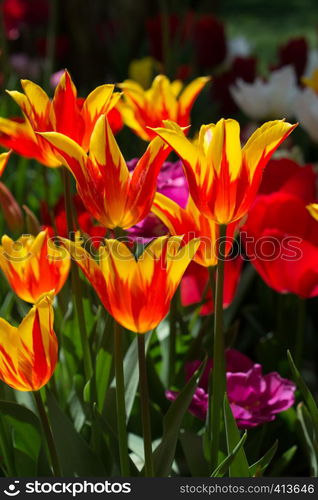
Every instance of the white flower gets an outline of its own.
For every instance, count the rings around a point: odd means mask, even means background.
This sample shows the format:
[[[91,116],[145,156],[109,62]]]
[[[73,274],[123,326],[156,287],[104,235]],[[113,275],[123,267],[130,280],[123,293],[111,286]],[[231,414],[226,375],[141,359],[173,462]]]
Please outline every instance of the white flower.
[[[254,120],[291,118],[294,114],[294,101],[298,92],[296,75],[293,67],[289,65],[274,71],[270,74],[268,81],[262,81],[259,77],[252,83],[248,83],[240,79],[235,82],[235,85],[231,86],[230,90],[233,98],[236,103],[244,113]]]
[[[300,124],[307,132],[309,134],[313,141],[318,142],[318,95],[314,91],[314,90],[308,87],[301,92],[299,92],[295,102],[295,113],[296,117]]]
[[[308,54],[307,62],[306,65],[303,76],[309,78],[311,77],[314,71],[314,70],[318,68],[318,50],[316,49],[311,49]]]

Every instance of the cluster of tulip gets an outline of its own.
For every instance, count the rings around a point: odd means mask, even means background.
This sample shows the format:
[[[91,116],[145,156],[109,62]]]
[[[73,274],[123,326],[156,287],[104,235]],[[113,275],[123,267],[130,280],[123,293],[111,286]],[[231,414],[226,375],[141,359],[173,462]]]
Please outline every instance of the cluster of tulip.
[[[317,294],[317,270],[309,271],[310,257],[317,246],[317,206],[305,207],[314,201],[312,167],[299,169],[297,164],[283,160],[271,160],[268,173],[262,178],[263,171],[273,154],[296,126],[281,120],[267,122],[257,129],[241,148],[239,122],[223,118],[215,124],[202,125],[195,139],[187,138],[192,106],[209,79],[202,77],[196,79],[183,89],[179,81],[170,82],[164,75],[157,76],[149,90],[145,91],[135,82],[128,80],[119,85],[122,92],[114,92],[114,85],[102,85],[81,100],[69,74],[65,72],[57,86],[52,101],[38,85],[26,80],[21,81],[24,93],[13,91],[8,92],[22,110],[24,119],[0,118],[0,144],[25,157],[34,159],[47,167],[64,169],[67,235],[58,232],[58,239],[52,239],[50,229],[46,228],[34,236],[24,235],[15,241],[3,235],[0,251],[0,266],[13,290],[21,299],[34,305],[17,328],[0,319],[0,379],[18,391],[38,391],[51,379],[58,359],[58,344],[53,328],[53,298],[62,288],[72,267],[74,293],[81,325],[85,375],[88,380],[92,375],[93,369],[83,315],[76,263],[94,288],[107,312],[115,319],[115,367],[117,390],[118,433],[122,475],[129,474],[121,340],[122,327],[138,334],[139,369],[146,474],[154,475],[148,401],[148,392],[145,359],[145,333],[156,328],[168,313],[174,295],[184,275],[181,291],[184,305],[196,301],[190,288],[198,286],[197,302],[202,301],[204,314],[214,309],[213,366],[210,386],[205,374],[204,394],[198,389],[197,398],[204,400],[194,412],[205,420],[209,462],[212,470],[218,466],[223,401],[226,388],[233,413],[240,427],[247,428],[273,419],[275,414],[293,404],[294,385],[274,374],[263,377],[259,365],[254,365],[248,358],[240,359],[245,368],[226,369],[222,309],[233,295],[243,259],[225,260],[231,253],[234,240],[239,228],[244,236],[246,253],[263,279],[278,292],[290,291],[306,298]],[[109,114],[116,108],[129,128],[150,145],[135,164],[131,173],[115,139]],[[183,206],[157,190],[158,177],[167,164],[166,159],[172,151],[180,158],[190,195]],[[92,246],[85,230],[82,238],[76,228],[68,182],[68,171],[73,175],[83,209],[100,224],[102,238]],[[139,245],[128,237],[151,213],[163,223],[168,234],[151,238],[151,243]],[[304,221],[299,234],[302,265],[294,272],[291,241],[287,240],[292,213],[301,213]],[[266,177],[273,168],[282,173],[275,190],[266,186]],[[247,409],[252,385],[262,385],[261,405],[254,392],[250,405],[259,413]],[[243,372],[248,373],[244,379],[245,389],[238,396],[237,384]],[[8,161],[10,153],[3,153],[0,158],[2,172]],[[261,249],[266,258],[258,258],[262,236],[265,242]],[[176,392],[169,392],[166,397],[175,400]],[[206,286],[210,278],[212,292]]]

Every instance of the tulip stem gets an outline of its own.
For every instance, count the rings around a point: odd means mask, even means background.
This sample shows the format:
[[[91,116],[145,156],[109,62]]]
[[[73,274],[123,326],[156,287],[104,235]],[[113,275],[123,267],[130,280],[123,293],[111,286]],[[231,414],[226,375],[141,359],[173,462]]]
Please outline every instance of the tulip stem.
[[[114,348],[115,366],[116,388],[116,400],[117,420],[117,424],[119,448],[121,472],[122,477],[126,477],[130,476],[129,456],[128,449],[128,442],[126,422],[125,390],[124,377],[122,343],[122,328],[115,320],[114,329]]]
[[[139,384],[141,404],[143,435],[144,444],[145,472],[145,477],[154,477],[154,472],[152,452],[152,447],[151,428],[149,408],[149,397],[147,373],[145,350],[145,338],[143,334],[137,334],[138,344],[139,375]]]
[[[209,393],[209,428],[211,442],[210,457],[212,471],[218,464],[218,458],[220,442],[221,419],[224,395],[226,390],[226,377],[225,360],[224,343],[223,320],[223,299],[224,277],[224,268],[226,229],[226,225],[219,225],[219,242],[217,251],[218,259],[216,276],[215,295],[214,332],[213,359],[214,361],[212,373],[212,395],[210,390]],[[214,294],[214,288],[212,285],[212,297]]]
[[[169,349],[168,372],[168,385],[169,387],[173,384],[175,376],[176,368],[176,346],[177,324],[177,317],[178,295],[178,290],[177,290],[171,301],[169,319],[170,326],[169,337]]]
[[[45,409],[40,391],[34,391],[33,393],[36,404],[41,422],[43,430],[45,436],[50,457],[54,476],[59,478],[61,475],[61,470],[58,456],[54,441],[50,423],[48,417],[47,413]]]
[[[75,300],[75,304],[78,318],[78,322],[83,353],[84,369],[86,381],[90,379],[93,373],[93,368],[90,350],[88,340],[82,297],[81,283],[78,270],[76,263],[72,260],[71,264],[72,284],[72,289]],[[66,215],[69,239],[74,242],[74,219],[73,215],[69,173],[65,167],[63,167],[63,179]]]

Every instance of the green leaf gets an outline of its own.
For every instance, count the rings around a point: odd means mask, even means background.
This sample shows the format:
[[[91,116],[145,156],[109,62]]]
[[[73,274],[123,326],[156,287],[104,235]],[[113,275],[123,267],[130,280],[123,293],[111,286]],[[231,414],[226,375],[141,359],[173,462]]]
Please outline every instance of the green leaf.
[[[259,477],[263,475],[263,473],[266,469],[272,460],[277,451],[278,445],[278,440],[276,440],[270,449],[265,453],[263,457],[259,459],[259,460],[249,467],[250,472],[251,476]]]
[[[222,462],[217,466],[213,472],[212,471],[211,477],[222,477],[226,474],[238,453],[241,449],[245,442],[247,437],[247,432],[245,432],[237,444],[234,448]]]
[[[203,446],[202,437],[192,432],[184,431],[182,430],[180,433],[180,440],[181,444],[190,472],[191,476],[196,477],[201,476],[205,477],[209,475],[209,468],[204,456],[203,450]]]
[[[96,385],[97,401],[98,409],[101,413],[103,407],[106,394],[109,383],[110,373],[111,375],[112,359],[112,355],[107,351],[102,348],[98,351],[96,358]]]
[[[93,477],[105,475],[105,470],[102,463],[99,459],[92,451],[86,441],[76,431],[72,423],[66,415],[61,410],[51,392],[47,390],[47,402],[53,435],[63,474],[65,476],[91,476]]]
[[[24,453],[36,463],[37,461],[40,450],[42,437],[41,436],[41,425],[36,415],[31,411],[29,409],[14,402],[0,401],[0,411],[12,428],[14,432],[14,447]]]
[[[120,461],[118,445],[118,439],[116,429],[112,428],[108,421],[98,412],[97,405],[94,405],[93,410],[93,425],[95,424],[99,426],[108,444],[110,458],[112,459],[112,469],[113,475],[119,476],[120,472]],[[132,476],[138,476],[139,472],[131,458],[129,458],[130,464],[130,471]]]
[[[313,423],[311,416],[306,406],[301,402],[297,407],[297,414],[299,421],[301,425],[303,435],[306,447],[306,451],[309,458],[311,470],[311,474],[316,478],[318,474],[318,445],[314,430]]]
[[[270,476],[273,477],[279,477],[283,474],[282,473],[287,467],[293,458],[298,448],[296,445],[294,445],[283,453],[279,459],[273,464],[273,466],[270,471]]]
[[[164,477],[169,476],[174,458],[180,429],[183,418],[191,402],[194,393],[207,361],[204,361],[199,368],[193,375],[176,399],[170,406],[168,411],[163,419],[163,435],[160,443],[153,453],[154,466],[156,477]]]
[[[318,439],[318,410],[317,405],[310,391],[304,381],[297,368],[294,363],[292,356],[289,350],[287,352],[288,359],[294,380],[298,387],[303,397],[311,416],[315,432],[316,439]]]
[[[138,387],[139,379],[138,357],[138,353],[137,336],[133,341],[129,347],[125,356],[124,363],[125,392],[126,416],[126,420],[128,421],[133,405]],[[145,337],[145,349],[146,355],[151,340],[152,332],[148,332]]]
[[[128,422],[133,406],[138,387],[139,379],[138,356],[138,352],[137,337],[135,337],[131,343],[124,357],[124,369],[125,391],[126,421]],[[116,427],[117,418],[115,410],[116,408],[116,382],[114,378],[107,394],[103,414],[104,418],[107,419],[114,428]],[[151,338],[152,332],[146,333],[145,344],[146,354]]]
[[[224,416],[226,436],[228,454],[231,454],[239,442],[240,440],[240,434],[238,429],[229,404],[226,394],[224,396]],[[243,448],[241,447],[235,456],[233,461],[229,468],[229,477],[250,477],[249,465]]]

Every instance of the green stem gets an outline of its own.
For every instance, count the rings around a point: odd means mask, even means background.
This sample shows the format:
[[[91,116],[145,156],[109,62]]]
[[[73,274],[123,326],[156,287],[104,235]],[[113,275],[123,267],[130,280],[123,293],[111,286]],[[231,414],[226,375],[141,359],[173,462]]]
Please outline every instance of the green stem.
[[[57,453],[52,432],[49,420],[43,402],[41,394],[38,390],[37,392],[33,392],[34,397],[38,411],[42,426],[43,430],[46,440],[50,457],[54,476],[59,478],[61,475],[61,470]]]
[[[126,422],[125,392],[122,344],[122,327],[115,321],[114,328],[114,337],[115,335],[114,344],[115,365],[116,387],[116,398],[117,420],[118,438],[121,470],[121,474],[124,478],[130,476],[129,456],[128,449],[128,442]]]
[[[173,384],[175,378],[176,366],[176,346],[177,324],[177,317],[178,295],[178,290],[172,299],[170,307],[169,321],[170,325],[169,338],[169,349],[168,372],[168,388]]]
[[[91,377],[93,373],[93,368],[88,339],[82,297],[81,283],[77,266],[72,260],[71,270],[72,274],[72,289],[75,300],[75,304],[77,313],[81,342],[83,352],[84,370],[87,382]],[[72,241],[74,241],[74,219],[73,215],[70,185],[70,179],[69,174],[66,168],[62,166],[63,170],[63,178],[65,202],[67,224],[69,236]]]
[[[141,403],[142,422],[144,446],[145,466],[145,477],[154,477],[154,471],[152,453],[152,446],[151,429],[149,407],[149,396],[147,374],[145,350],[145,338],[143,334],[137,334],[138,344],[139,377],[139,383]]]
[[[214,330],[213,357],[214,363],[212,373],[212,395],[209,390],[209,428],[211,441],[210,456],[212,471],[218,464],[218,458],[220,442],[221,421],[223,400],[226,389],[226,377],[225,360],[224,343],[223,320],[223,298],[224,276],[225,239],[226,235],[226,225],[219,225],[219,232],[218,259],[216,278],[215,295]],[[212,286],[212,294],[215,293]]]
[[[208,266],[209,279],[207,285],[207,287],[210,287],[212,295],[212,301],[213,305],[215,301],[216,289],[216,267],[214,266],[210,266],[209,268]]]

